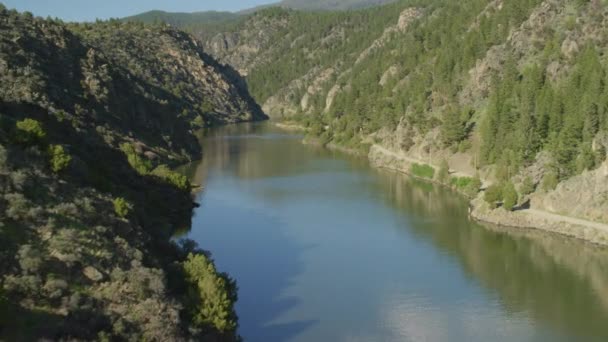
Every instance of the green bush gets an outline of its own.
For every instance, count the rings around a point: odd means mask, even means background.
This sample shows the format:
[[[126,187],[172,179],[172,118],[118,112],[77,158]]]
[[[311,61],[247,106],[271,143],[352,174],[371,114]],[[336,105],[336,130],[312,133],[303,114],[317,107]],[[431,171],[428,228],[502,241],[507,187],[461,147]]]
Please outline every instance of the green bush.
[[[452,177],[451,180],[451,185],[459,189],[463,189],[467,187],[471,183],[473,182],[473,178],[467,177]]]
[[[512,182],[508,182],[504,185],[503,190],[503,206],[506,210],[510,211],[514,208],[518,201],[518,194]]]
[[[475,177],[470,179],[467,183],[463,188],[464,193],[470,197],[475,197],[479,192],[482,186],[482,182],[480,178],[477,176]]]
[[[531,177],[529,176],[527,176],[523,181],[521,186],[520,189],[521,194],[525,196],[526,195],[528,195],[534,192],[535,190],[535,186],[533,181]]]
[[[145,175],[149,174],[152,169],[152,165],[150,161],[145,159],[138,155],[134,147],[129,143],[124,143],[120,145],[121,151],[126,155],[129,163],[132,167],[134,169],[141,175]]]
[[[132,211],[133,207],[133,205],[123,198],[119,197],[113,200],[113,203],[115,212],[119,217],[124,218]]]
[[[160,165],[152,171],[152,175],[156,176],[165,180],[180,189],[185,190],[189,190],[191,186],[190,182],[189,182],[187,177],[177,172],[171,170],[168,166],[164,165]]]
[[[204,128],[206,124],[205,123],[204,119],[201,115],[197,115],[191,122],[191,126],[195,128]]]
[[[237,325],[233,307],[236,297],[236,287],[233,281],[226,277],[218,274],[212,262],[205,256],[201,254],[189,254],[189,255],[183,266],[187,281],[190,285],[188,294],[190,303],[192,303],[192,314],[197,325],[203,327],[206,325],[210,325],[222,332],[233,331]]]
[[[425,164],[419,164],[413,163],[410,169],[410,172],[415,176],[424,178],[433,179],[435,174],[435,170],[432,166]]]
[[[16,139],[19,143],[28,144],[35,144],[39,143],[46,137],[46,133],[43,128],[41,123],[33,119],[28,118],[17,122],[16,125],[17,130],[16,135]]]
[[[502,186],[498,184],[494,184],[489,187],[485,190],[484,196],[484,200],[489,204],[492,209],[496,208],[498,203],[502,200],[503,196],[503,188]]]
[[[441,162],[439,169],[437,173],[437,179],[440,183],[445,184],[450,180],[449,177],[449,165],[447,161],[448,160],[443,159]]]
[[[50,161],[51,168],[53,172],[57,173],[64,169],[68,167],[71,161],[72,157],[64,150],[63,146],[59,145],[50,145],[48,150]]]
[[[559,182],[558,176],[556,172],[552,171],[548,171],[544,176],[541,182],[541,189],[544,191],[549,191],[554,190],[557,186]]]
[[[479,191],[481,187],[482,183],[479,177],[472,178],[470,177],[452,177],[451,182],[452,186],[457,188],[470,197],[475,197]]]

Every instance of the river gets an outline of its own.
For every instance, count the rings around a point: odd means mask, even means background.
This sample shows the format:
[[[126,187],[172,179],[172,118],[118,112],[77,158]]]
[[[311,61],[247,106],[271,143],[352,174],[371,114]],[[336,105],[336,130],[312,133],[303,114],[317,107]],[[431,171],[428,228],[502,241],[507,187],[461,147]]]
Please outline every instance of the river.
[[[301,143],[301,136],[278,129],[268,124],[244,124],[223,127],[205,132],[203,137],[204,159],[186,168],[194,182],[205,186],[196,196],[201,207],[196,209],[189,237],[211,252],[219,269],[236,278],[239,286],[239,332],[246,341],[603,341],[608,341],[608,250],[575,240],[541,232],[484,226],[470,221],[467,216],[467,201],[455,192],[412,179],[405,175],[371,168],[365,159]]]

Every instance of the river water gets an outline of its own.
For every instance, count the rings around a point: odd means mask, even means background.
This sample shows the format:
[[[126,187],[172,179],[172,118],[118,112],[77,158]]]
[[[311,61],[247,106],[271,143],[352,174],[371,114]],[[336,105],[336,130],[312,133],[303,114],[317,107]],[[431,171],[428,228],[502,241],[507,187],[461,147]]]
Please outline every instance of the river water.
[[[301,137],[266,124],[246,124],[219,128],[203,133],[204,159],[187,167],[193,181],[205,186],[196,199],[202,205],[195,212],[189,237],[211,252],[220,270],[227,272],[239,282],[237,310],[240,322],[239,333],[248,341],[608,341],[608,250],[559,236],[531,230],[506,229],[473,223],[467,217],[467,201],[451,191],[411,179],[406,175],[370,168],[365,159],[301,143]]]

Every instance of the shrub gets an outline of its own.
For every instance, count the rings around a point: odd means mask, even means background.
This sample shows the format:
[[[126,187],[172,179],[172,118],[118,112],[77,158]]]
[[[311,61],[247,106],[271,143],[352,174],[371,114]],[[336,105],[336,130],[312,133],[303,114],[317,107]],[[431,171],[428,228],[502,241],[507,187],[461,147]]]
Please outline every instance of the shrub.
[[[498,184],[494,184],[489,187],[485,190],[484,196],[484,200],[489,204],[492,209],[496,208],[497,204],[497,203],[501,201],[503,197],[503,188],[502,186]]]
[[[50,145],[48,150],[50,161],[51,168],[53,172],[57,173],[64,169],[68,167],[71,161],[72,157],[64,150],[63,146],[59,145]]]
[[[449,178],[449,165],[447,161],[448,160],[443,159],[441,162],[439,169],[437,173],[437,179],[440,183],[445,184],[448,182]]]
[[[479,177],[472,178],[470,177],[452,177],[451,182],[452,186],[458,188],[468,196],[471,197],[475,197],[481,187],[482,183]]]
[[[164,165],[160,165],[152,171],[152,175],[156,176],[165,180],[180,189],[185,190],[189,190],[191,185],[187,177],[177,172],[171,170],[168,166]]]
[[[35,248],[30,245],[22,245],[18,252],[18,259],[21,269],[25,272],[36,273],[39,269],[43,262],[42,258],[42,254]]]
[[[22,220],[26,218],[28,214],[28,210],[30,206],[30,202],[20,193],[12,193],[3,195],[6,202],[6,208],[5,213],[7,217],[16,220]]]
[[[433,179],[433,178],[435,174],[435,170],[432,166],[425,164],[419,164],[413,163],[410,169],[410,172],[415,176],[424,178]]]
[[[130,143],[124,143],[119,146],[121,150],[127,157],[127,159],[132,168],[136,170],[140,175],[145,175],[149,173],[152,169],[152,165],[150,161],[142,158],[137,153],[135,149]]]
[[[28,118],[17,122],[16,125],[17,130],[16,135],[16,139],[19,143],[28,144],[36,144],[42,141],[46,137],[46,133],[43,128],[40,122],[33,119]]]
[[[556,172],[552,171],[548,171],[544,176],[541,182],[541,189],[544,191],[549,191],[554,190],[557,186],[559,182],[558,176]]]
[[[481,179],[477,176],[475,177],[470,179],[470,181],[463,188],[464,193],[470,197],[475,197],[481,189],[482,183]]]
[[[596,159],[596,153],[592,150],[590,146],[584,146],[581,150],[576,160],[576,167],[577,173],[581,173],[586,170],[591,170],[595,167]]]
[[[205,255],[199,254],[189,254],[189,255],[183,266],[187,281],[190,285],[188,296],[189,301],[192,305],[194,321],[198,326],[210,325],[222,332],[233,331],[237,325],[233,307],[236,297],[236,287],[233,281],[225,276],[218,274],[213,264]]]
[[[197,115],[191,122],[191,126],[195,128],[203,128],[205,127],[205,123],[204,119],[201,115]]]
[[[452,186],[457,187],[455,188],[463,189],[467,187],[473,180],[473,178],[467,177],[453,177],[452,176],[451,181]]]
[[[534,192],[535,190],[535,186],[533,181],[531,177],[529,176],[527,176],[523,181],[521,186],[520,189],[521,194],[525,196],[526,195],[528,195]]]
[[[115,212],[119,217],[124,218],[132,211],[133,207],[134,206],[123,198],[119,197],[113,200],[113,203]]]
[[[503,205],[506,210],[511,211],[517,203],[518,201],[518,194],[512,182],[507,182],[504,187],[503,190]]]

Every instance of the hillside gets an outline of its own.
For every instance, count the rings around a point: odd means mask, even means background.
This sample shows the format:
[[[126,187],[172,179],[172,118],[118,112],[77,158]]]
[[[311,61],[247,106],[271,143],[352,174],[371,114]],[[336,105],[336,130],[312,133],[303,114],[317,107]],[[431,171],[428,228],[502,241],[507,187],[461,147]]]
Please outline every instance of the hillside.
[[[378,6],[384,4],[393,2],[396,0],[316,0],[312,1],[306,0],[283,0],[283,1],[260,6],[243,10],[235,13],[231,12],[205,11],[189,13],[169,12],[155,10],[120,19],[121,21],[132,22],[139,22],[150,24],[166,23],[195,35],[204,40],[208,39],[214,35],[221,32],[232,31],[234,27],[248,21],[249,16],[266,9],[271,8],[281,8],[289,10],[312,11],[339,11],[360,9],[368,7]]]
[[[338,10],[349,10],[362,8],[375,6],[385,4],[396,0],[284,0],[279,3],[279,5],[285,8],[300,10],[329,10],[333,11]]]
[[[273,8],[260,11],[240,23],[211,36],[201,35],[206,51],[246,75],[250,90],[265,112],[276,120],[286,119],[298,121],[323,142],[365,150],[374,145],[406,158],[389,162],[410,173],[413,160],[432,165],[431,179],[455,170],[469,176],[465,179],[435,179],[465,187],[476,175],[495,185],[487,194],[489,210],[502,203],[507,208],[530,205],[534,208],[608,223],[608,217],[597,213],[608,212],[603,174],[599,168],[606,159],[608,123],[608,62],[605,56],[608,39],[608,7],[603,1],[529,0],[503,1],[499,0],[435,1],[402,0],[396,3],[359,11],[306,13]],[[371,155],[382,167],[390,156]]]
[[[189,241],[179,245],[169,240],[174,232],[189,226],[193,207],[190,185],[185,177],[170,170],[169,166],[201,157],[200,146],[192,131],[211,124],[265,119],[236,72],[219,64],[205,53],[189,35],[166,26],[147,26],[116,21],[77,25],[36,18],[29,13],[20,14],[0,7],[0,340],[16,341],[37,340],[154,340],[162,341],[197,340],[235,340],[236,318],[233,307],[236,296],[236,284],[226,275],[216,271],[209,256]]]
[[[194,26],[204,24],[212,24],[239,19],[241,15],[230,12],[207,11],[188,13],[168,12],[157,10],[150,11],[121,19],[124,21],[131,21],[142,22],[148,24],[153,24],[163,22],[184,29],[188,29]]]

